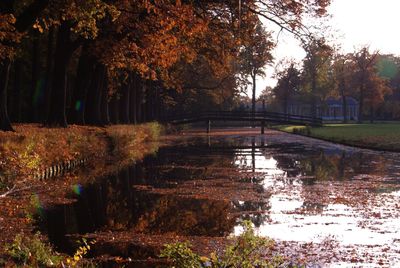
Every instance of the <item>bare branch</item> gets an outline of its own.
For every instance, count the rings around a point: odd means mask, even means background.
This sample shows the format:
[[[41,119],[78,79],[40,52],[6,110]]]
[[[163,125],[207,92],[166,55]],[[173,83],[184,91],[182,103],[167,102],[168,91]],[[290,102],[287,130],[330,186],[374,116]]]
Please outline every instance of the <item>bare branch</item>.
[[[20,192],[31,188],[31,186],[23,187],[18,189],[18,187],[17,189],[15,184],[11,189],[4,193],[0,195],[0,198],[3,198],[9,195],[14,194],[18,192]]]

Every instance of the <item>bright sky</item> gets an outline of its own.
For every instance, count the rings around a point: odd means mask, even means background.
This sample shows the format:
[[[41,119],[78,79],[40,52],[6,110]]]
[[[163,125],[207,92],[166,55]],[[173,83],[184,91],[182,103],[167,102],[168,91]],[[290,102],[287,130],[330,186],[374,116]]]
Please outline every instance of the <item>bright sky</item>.
[[[356,49],[364,45],[369,45],[372,50],[378,50],[382,53],[392,53],[400,56],[400,32],[397,30],[400,25],[400,0],[332,0],[332,3],[328,10],[329,14],[332,16],[328,23],[332,28],[335,33],[336,39],[335,43],[341,45],[343,52],[352,52]],[[301,60],[304,56],[304,52],[299,46],[297,41],[288,34],[281,34],[274,54],[277,61],[286,57]],[[276,83],[275,79],[271,79],[275,68],[271,67],[267,69],[267,77],[259,79],[257,87],[257,95],[268,85],[273,87]]]

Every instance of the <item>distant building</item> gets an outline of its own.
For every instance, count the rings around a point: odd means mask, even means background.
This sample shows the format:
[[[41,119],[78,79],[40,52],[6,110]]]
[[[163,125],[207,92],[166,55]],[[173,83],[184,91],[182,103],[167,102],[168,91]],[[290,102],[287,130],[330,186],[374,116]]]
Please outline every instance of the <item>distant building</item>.
[[[325,120],[344,120],[343,112],[344,112],[342,99],[329,98],[325,101],[321,102],[317,105],[317,116]],[[288,114],[308,116],[311,115],[311,105],[300,102],[294,101],[296,102],[289,102],[288,107]],[[347,119],[352,120],[358,120],[359,105],[358,101],[351,97],[346,97],[347,105]]]

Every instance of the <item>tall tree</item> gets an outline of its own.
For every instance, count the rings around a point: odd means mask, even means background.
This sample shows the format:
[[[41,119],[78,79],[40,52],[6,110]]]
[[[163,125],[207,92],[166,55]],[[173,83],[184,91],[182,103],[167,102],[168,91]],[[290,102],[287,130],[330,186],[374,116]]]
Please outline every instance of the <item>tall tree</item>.
[[[115,7],[101,0],[84,1],[78,5],[73,1],[64,0],[56,3],[50,8],[48,16],[59,22],[54,60],[54,69],[51,93],[51,100],[46,123],[47,126],[56,126],[67,127],[66,109],[67,87],[67,72],[73,53],[87,40],[94,39],[98,36],[99,30],[98,22],[108,18],[108,16],[115,20],[119,14]]]
[[[305,86],[311,96],[311,116],[315,118],[317,115],[317,104],[321,97],[321,96],[325,95],[324,88],[325,90],[329,87],[326,87],[326,82],[330,79],[327,78],[330,62],[331,56],[333,51],[331,47],[328,45],[324,39],[316,39],[312,38],[310,42],[305,44],[304,48],[306,52],[306,56],[303,62],[303,71]]]
[[[15,10],[16,1],[12,0],[0,1],[0,79],[0,130],[7,131],[13,131],[9,118],[7,109],[7,92],[8,88],[11,64],[14,58],[16,50],[25,31],[34,24],[35,20],[39,17],[40,13],[47,7],[49,0],[36,0],[27,5],[17,16]]]
[[[342,101],[342,105],[343,123],[347,123],[348,121],[347,111],[348,107],[347,98],[350,93],[350,85],[351,79],[353,72],[352,64],[350,55],[346,55],[336,54],[333,59],[332,70],[334,81],[334,85],[333,90],[338,93]],[[333,95],[337,95],[334,92]]]
[[[116,81],[124,80],[119,78],[137,75],[142,82],[141,87],[126,85],[132,97],[130,103],[135,103],[136,109],[129,108],[139,120],[153,117],[146,114],[154,115],[154,109],[149,107],[153,104],[157,104],[160,96],[167,99],[166,92],[176,96],[188,90],[196,93],[191,96],[214,100],[219,105],[228,106],[240,85],[238,77],[237,60],[246,47],[249,51],[253,41],[263,34],[257,25],[261,16],[298,35],[307,32],[301,22],[305,16],[322,16],[330,0],[307,0],[285,1],[266,0],[258,1],[219,1],[213,0],[201,1],[139,0],[135,1],[117,0],[26,0],[22,1],[4,0],[0,3],[0,73],[1,77],[0,94],[0,127],[3,131],[12,129],[7,113],[7,88],[11,69],[21,73],[21,67],[11,68],[16,49],[24,49],[25,59],[32,59],[32,65],[38,66],[39,59],[46,58],[45,82],[46,98],[49,104],[46,126],[67,126],[66,113],[67,86],[74,89],[72,95],[72,106],[80,111],[71,112],[74,121],[83,123],[83,111],[93,79],[83,82],[81,77],[91,77],[94,73],[94,66],[98,64],[104,67],[107,71],[94,91],[101,96],[100,107],[102,121],[108,121],[107,112],[109,95],[116,92],[115,88],[123,88]],[[33,32],[49,35],[47,48],[27,52],[27,47],[36,45],[31,43]],[[31,77],[32,85],[25,81],[23,87],[34,89],[36,81],[41,81],[41,72],[34,66]],[[78,70],[74,70],[77,56],[90,57],[90,62],[79,64]],[[196,78],[206,74],[207,79],[194,81],[189,73],[197,73]],[[269,53],[273,44],[268,40],[264,52]],[[18,45],[23,36],[27,36],[28,44]],[[257,46],[262,46],[264,39],[254,45],[253,52],[257,54]],[[127,84],[134,84],[135,79],[130,79]],[[75,85],[70,84],[74,81],[75,73],[77,77]],[[154,86],[164,89],[159,93]],[[14,89],[19,82],[12,81]],[[81,45],[86,46],[79,55]],[[39,35],[39,39],[44,45],[43,37]],[[259,75],[259,69],[252,73]],[[26,76],[22,67],[22,77]]]
[[[242,76],[250,76],[252,85],[252,113],[255,114],[256,104],[256,80],[257,76],[265,76],[265,68],[267,64],[272,62],[273,58],[271,52],[274,45],[271,39],[271,34],[266,31],[260,21],[258,21],[254,29],[254,32],[249,32],[251,38],[246,39],[240,54],[241,68]]]
[[[283,70],[279,71],[276,75],[278,81],[276,86],[273,91],[277,101],[282,104],[282,109],[285,114],[288,114],[288,106],[290,99],[294,94],[299,92],[301,84],[301,74],[293,61],[289,61],[287,66],[285,66]]]
[[[369,114],[370,122],[373,123],[375,118],[375,113],[378,106],[382,103],[383,103],[385,95],[389,94],[393,91],[392,90],[389,86],[388,80],[379,76],[377,73],[374,73],[368,77],[365,88],[365,95],[364,95],[366,103],[367,104],[369,105]]]
[[[358,91],[359,109],[358,122],[361,123],[363,122],[364,108],[365,100],[366,96],[366,92],[368,81],[373,79],[374,74],[376,74],[375,64],[379,52],[374,52],[371,54],[368,47],[364,47],[357,51],[353,54],[353,58],[355,65],[355,77],[354,75],[356,86],[357,84]]]

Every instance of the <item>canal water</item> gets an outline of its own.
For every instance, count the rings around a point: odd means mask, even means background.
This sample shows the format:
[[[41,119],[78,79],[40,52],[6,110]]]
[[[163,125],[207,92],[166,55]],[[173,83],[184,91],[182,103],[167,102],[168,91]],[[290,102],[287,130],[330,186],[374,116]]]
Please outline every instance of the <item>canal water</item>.
[[[242,220],[251,220],[258,234],[276,239],[276,252],[297,263],[306,262],[317,267],[400,267],[400,154],[381,152],[353,148],[269,130],[264,136],[250,129],[215,130],[210,136],[193,131],[174,138],[172,145],[160,148],[158,153],[118,172],[99,179],[93,185],[75,186],[70,195],[76,202],[46,209],[39,219],[39,228],[48,235],[50,240],[58,250],[72,254],[81,235],[97,240],[89,255],[115,264],[115,259],[146,267],[157,264],[157,256],[162,244],[179,240],[189,240],[200,253],[218,249],[227,236],[240,234]]]

